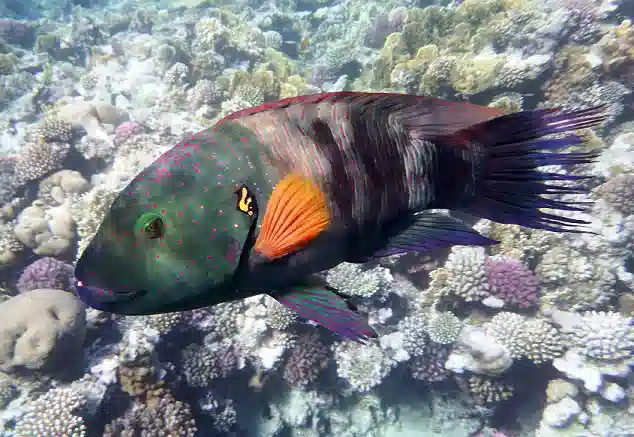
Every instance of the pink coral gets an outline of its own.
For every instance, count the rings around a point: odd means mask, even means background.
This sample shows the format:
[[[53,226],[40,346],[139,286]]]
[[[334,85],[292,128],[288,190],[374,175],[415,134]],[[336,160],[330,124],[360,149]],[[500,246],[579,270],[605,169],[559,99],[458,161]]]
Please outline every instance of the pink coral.
[[[500,257],[487,258],[485,264],[488,278],[488,282],[491,295],[504,301],[506,305],[511,305],[523,308],[530,308],[536,305],[539,295],[539,282],[537,278],[523,262],[512,258]]]
[[[118,144],[122,144],[131,137],[140,134],[143,130],[141,125],[138,122],[129,121],[121,124],[116,128],[115,133],[115,139]]]
[[[35,261],[24,269],[16,283],[16,287],[20,293],[38,289],[55,289],[69,291],[74,291],[73,278],[73,270],[72,266],[54,258],[50,257],[44,257]]]

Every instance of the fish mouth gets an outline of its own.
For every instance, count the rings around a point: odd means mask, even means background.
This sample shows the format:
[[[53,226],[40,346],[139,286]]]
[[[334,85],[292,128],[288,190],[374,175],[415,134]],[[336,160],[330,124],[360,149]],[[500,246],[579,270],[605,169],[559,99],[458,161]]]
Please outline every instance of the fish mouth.
[[[92,308],[107,312],[120,313],[120,305],[124,304],[128,304],[134,300],[146,294],[146,291],[140,290],[121,292],[115,292],[99,287],[89,285],[78,279],[75,284],[75,292],[79,299]]]

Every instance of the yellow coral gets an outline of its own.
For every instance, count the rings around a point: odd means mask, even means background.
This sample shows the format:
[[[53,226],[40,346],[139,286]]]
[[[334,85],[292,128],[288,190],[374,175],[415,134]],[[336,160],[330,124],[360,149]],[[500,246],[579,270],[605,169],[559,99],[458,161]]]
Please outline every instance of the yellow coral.
[[[465,54],[460,60],[452,76],[451,81],[453,88],[459,93],[468,95],[478,93],[492,87],[495,83],[495,79],[504,65],[504,60],[503,56],[495,55],[490,55],[473,57]]]

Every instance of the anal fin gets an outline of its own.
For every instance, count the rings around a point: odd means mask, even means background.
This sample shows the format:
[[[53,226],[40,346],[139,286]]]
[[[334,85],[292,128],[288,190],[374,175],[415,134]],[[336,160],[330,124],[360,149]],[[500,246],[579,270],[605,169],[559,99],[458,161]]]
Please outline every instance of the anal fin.
[[[345,338],[361,343],[366,343],[371,338],[377,338],[377,334],[370,326],[365,318],[358,314],[335,290],[328,286],[305,285],[293,287],[273,295],[276,300],[302,317],[312,321]]]
[[[490,246],[500,242],[487,238],[469,227],[459,219],[440,213],[425,211],[415,215],[410,225],[394,236],[390,238],[385,246],[373,254],[374,257],[381,257],[409,252],[420,252],[449,247],[455,245],[478,246]]]

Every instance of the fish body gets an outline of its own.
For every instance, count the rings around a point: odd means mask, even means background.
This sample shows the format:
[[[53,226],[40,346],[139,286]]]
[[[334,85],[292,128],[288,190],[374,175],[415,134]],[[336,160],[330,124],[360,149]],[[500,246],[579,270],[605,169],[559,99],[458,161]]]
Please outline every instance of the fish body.
[[[116,199],[96,235],[79,259],[75,271],[78,295],[92,307],[121,314],[149,314],[192,309],[264,293],[269,294],[291,309],[345,337],[361,342],[377,334],[347,303],[345,297],[314,275],[343,262],[360,262],[372,258],[412,251],[422,251],[454,245],[488,245],[497,243],[477,233],[457,219],[428,211],[432,209],[458,210],[503,223],[511,223],[555,231],[576,230],[583,222],[540,211],[544,208],[575,211],[581,207],[543,197],[547,194],[578,192],[584,188],[573,186],[578,177],[540,172],[537,167],[550,164],[564,165],[590,162],[593,153],[555,153],[551,151],[581,143],[577,136],[552,137],[601,123],[600,108],[568,113],[542,109],[503,116],[498,109],[411,95],[338,92],[286,99],[233,113],[213,127],[184,140],[143,170]],[[572,181],[573,187],[550,186],[552,180]]]

